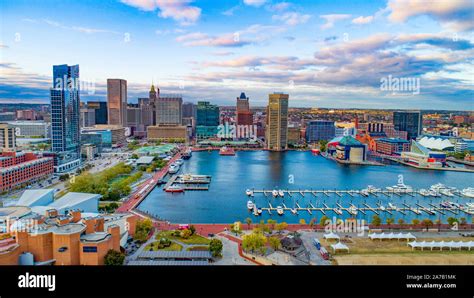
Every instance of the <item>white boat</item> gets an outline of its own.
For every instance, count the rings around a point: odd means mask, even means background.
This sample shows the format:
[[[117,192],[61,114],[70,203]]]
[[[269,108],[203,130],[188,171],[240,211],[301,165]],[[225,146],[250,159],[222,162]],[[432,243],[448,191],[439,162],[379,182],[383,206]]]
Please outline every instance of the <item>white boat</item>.
[[[406,185],[402,182],[398,182],[397,185],[386,187],[387,190],[392,191],[398,193],[409,193],[413,192],[413,188],[410,186]]]
[[[177,166],[173,164],[171,165],[170,166],[168,170],[168,173],[173,174],[177,173],[179,170],[180,169],[179,166]]]
[[[386,209],[386,207],[382,205],[379,206],[379,207],[381,211],[385,211]]]
[[[272,193],[273,197],[277,197],[278,195],[278,191],[277,190],[273,190]]]
[[[426,189],[420,189],[419,192],[420,195],[425,196],[425,197],[430,195],[430,191],[429,191]]]
[[[337,214],[342,215],[342,210],[339,208],[334,208],[334,212]]]
[[[253,196],[253,191],[249,189],[246,190],[246,195],[249,196]]]
[[[175,162],[175,164],[179,165],[179,166],[183,164],[184,162],[184,160],[182,159],[177,159]]]
[[[474,187],[470,187],[463,189],[461,192],[461,194],[465,197],[470,198],[474,198]]]
[[[474,203],[468,202],[465,207],[464,210],[471,213],[474,213]]]
[[[247,203],[247,207],[250,211],[251,210],[254,208],[254,204],[250,199]]]
[[[366,192],[367,193],[374,193],[379,192],[382,190],[379,188],[377,188],[372,185],[368,185],[367,188],[363,189],[362,191]]]
[[[253,214],[256,216],[260,215],[258,213],[258,209],[256,205],[254,204],[253,210]]]
[[[277,206],[277,214],[279,215],[283,215],[284,213],[284,211],[282,207],[281,206]]]
[[[295,215],[299,213],[297,211],[296,208],[292,208],[291,211],[291,213]]]
[[[360,194],[363,196],[368,197],[369,195],[369,191],[366,189],[364,189],[360,191]]]
[[[429,196],[434,197],[438,197],[440,196],[438,191],[431,189],[429,191]]]
[[[259,208],[257,210],[258,215],[261,215],[262,214],[262,210],[263,209]]]
[[[284,197],[284,191],[283,190],[279,190],[278,193],[280,197]]]
[[[449,189],[442,189],[438,191],[440,192],[439,193],[445,196],[452,197],[454,196]]]
[[[398,210],[398,207],[392,203],[390,201],[388,204],[390,208],[394,210]]]
[[[351,205],[348,209],[349,213],[353,214],[351,215],[356,215],[358,214],[358,210],[357,207],[356,207],[353,205]]]

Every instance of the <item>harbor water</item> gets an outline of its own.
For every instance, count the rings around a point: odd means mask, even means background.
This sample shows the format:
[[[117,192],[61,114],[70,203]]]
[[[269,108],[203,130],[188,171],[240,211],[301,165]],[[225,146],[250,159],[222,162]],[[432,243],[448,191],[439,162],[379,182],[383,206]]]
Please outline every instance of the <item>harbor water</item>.
[[[430,170],[421,170],[401,165],[370,166],[343,165],[308,152],[297,151],[279,152],[257,151],[238,151],[235,156],[222,156],[216,151],[193,152],[193,156],[182,165],[179,174],[195,174],[212,176],[209,191],[186,191],[182,193],[166,193],[158,185],[139,206],[138,209],[165,220],[176,223],[230,223],[250,217],[254,223],[269,218],[290,223],[297,223],[303,218],[307,223],[315,217],[318,223],[323,214],[317,210],[310,213],[302,210],[296,215],[288,211],[282,216],[273,211],[271,215],[265,210],[260,216],[255,216],[247,207],[246,189],[271,190],[275,189],[290,190],[361,190],[370,185],[382,189],[397,184],[399,175],[403,175],[403,182],[415,189],[428,188],[434,184],[439,183],[460,189],[474,186],[474,174],[470,173]],[[447,200],[461,204],[474,200],[459,196],[430,198],[417,195],[388,196],[382,195],[365,197],[358,195],[351,196],[344,193],[341,198],[334,193],[329,196],[307,194],[303,197],[299,194],[287,195],[283,198],[274,198],[270,195],[256,194],[252,199],[259,208],[285,204],[288,208],[294,208],[297,202],[303,209],[311,204],[315,207],[322,207],[323,203],[331,207],[337,207],[337,203],[347,208],[352,204],[358,207],[365,207],[364,203],[372,207],[379,205],[387,207],[389,202],[401,208],[404,203],[414,207],[418,204],[429,208],[431,204],[438,206],[442,202]],[[440,218],[444,223],[448,217],[465,218],[468,222],[472,221],[472,216],[460,211],[457,215],[445,210],[444,215],[439,212],[433,215],[423,212],[419,215],[407,210],[404,214],[393,210],[391,214],[384,212],[378,212],[383,221],[389,217],[395,218],[395,224],[400,217],[408,224],[413,218],[423,219],[428,218],[434,221]],[[331,218],[348,218],[353,216],[344,211],[342,216],[330,211],[325,214]],[[375,213],[367,211],[365,215],[360,212],[354,217],[370,221]]]

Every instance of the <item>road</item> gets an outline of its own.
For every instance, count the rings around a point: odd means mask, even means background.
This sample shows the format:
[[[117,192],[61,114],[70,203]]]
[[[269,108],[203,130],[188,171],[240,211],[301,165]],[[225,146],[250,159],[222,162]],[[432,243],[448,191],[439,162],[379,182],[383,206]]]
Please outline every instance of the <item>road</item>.
[[[309,253],[310,257],[310,263],[313,265],[330,265],[330,262],[328,260],[324,260],[321,256],[320,252],[316,248],[314,244],[313,243],[313,239],[316,238],[321,239],[324,233],[310,232],[304,231],[300,231],[301,238],[306,249]]]

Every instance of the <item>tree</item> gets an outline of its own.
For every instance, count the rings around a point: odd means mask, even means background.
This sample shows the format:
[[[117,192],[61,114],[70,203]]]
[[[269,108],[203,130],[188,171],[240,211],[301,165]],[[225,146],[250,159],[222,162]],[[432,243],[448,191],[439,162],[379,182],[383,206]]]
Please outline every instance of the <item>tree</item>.
[[[399,220],[398,218],[398,223],[400,227],[403,227],[405,223],[405,222],[401,217]]]
[[[180,237],[184,239],[188,239],[192,234],[192,233],[189,229],[185,229],[180,232]]]
[[[432,220],[428,219],[424,219],[422,222],[423,226],[425,226],[427,231],[428,231],[429,227],[433,226],[433,224]]]
[[[420,221],[417,219],[413,219],[412,221],[412,225],[416,226],[420,224]]]
[[[286,222],[282,222],[275,225],[277,226],[275,228],[279,233],[287,228],[288,224]]]
[[[442,222],[441,221],[440,219],[436,219],[435,222],[435,223],[438,227],[438,233],[440,231],[440,227]]]
[[[375,226],[380,226],[381,224],[381,220],[379,216],[378,215],[374,215],[372,218],[372,224]]]
[[[459,223],[458,219],[453,217],[448,217],[447,221],[449,225],[453,226],[455,223]]]
[[[386,225],[387,223],[389,230],[391,226],[394,222],[394,218],[387,218],[386,221]]]
[[[259,251],[261,252],[261,248],[263,248],[267,242],[267,238],[263,235],[263,233],[258,231],[254,231],[253,233],[243,236],[242,244],[242,248],[246,251],[250,251],[254,252]]]
[[[248,225],[248,229],[250,229],[250,225],[252,224],[252,219],[248,217],[245,219],[245,221],[247,224]]]
[[[326,152],[327,148],[328,141],[324,140],[320,140],[319,143],[321,153],[322,152]]]
[[[329,224],[330,220],[329,219],[326,215],[323,215],[320,220],[320,226],[323,227],[324,227]]]
[[[145,218],[145,219],[137,221],[135,231],[134,239],[140,242],[145,242],[153,226],[151,219],[147,218]]]
[[[189,228],[190,232],[191,230],[191,235],[194,235],[196,231],[196,229],[194,225],[191,225]]]
[[[460,224],[462,225],[466,225],[467,223],[467,221],[465,217],[461,217],[460,220]]]
[[[279,249],[281,245],[281,242],[279,238],[273,236],[268,239],[268,243],[269,242],[271,248],[275,250],[275,251]]]
[[[125,254],[121,253],[121,252],[110,249],[104,257],[104,264],[107,265],[123,265],[125,258]]]
[[[316,218],[312,218],[309,223],[310,228],[313,229],[314,226],[316,222]]]
[[[267,222],[267,223],[270,227],[271,232],[275,227],[275,223],[276,225],[277,221],[272,219],[268,219]]]
[[[211,240],[209,246],[209,250],[213,256],[214,257],[221,256],[222,254],[223,244],[221,240],[215,238]]]

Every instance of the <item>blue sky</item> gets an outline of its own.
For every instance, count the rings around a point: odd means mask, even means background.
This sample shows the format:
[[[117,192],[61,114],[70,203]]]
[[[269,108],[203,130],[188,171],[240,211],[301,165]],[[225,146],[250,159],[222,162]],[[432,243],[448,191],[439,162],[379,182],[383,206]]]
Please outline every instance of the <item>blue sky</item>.
[[[223,105],[232,105],[241,91],[245,91],[254,106],[265,106],[268,93],[278,91],[290,93],[291,106],[381,108],[429,108],[473,110],[474,9],[472,2],[463,0],[427,2],[420,0],[360,1],[285,1],[262,0],[222,1],[160,0],[42,1],[2,0],[1,4],[0,50],[0,102],[49,102],[49,88],[52,84],[52,64],[80,64],[81,80],[94,85],[93,90],[82,90],[82,100],[105,100],[106,78],[120,78],[128,80],[129,102],[135,102],[138,96],[146,96],[152,81],[165,93],[181,93],[186,101],[208,100]],[[408,90],[381,90],[381,79],[388,77],[419,80],[419,93]]]

